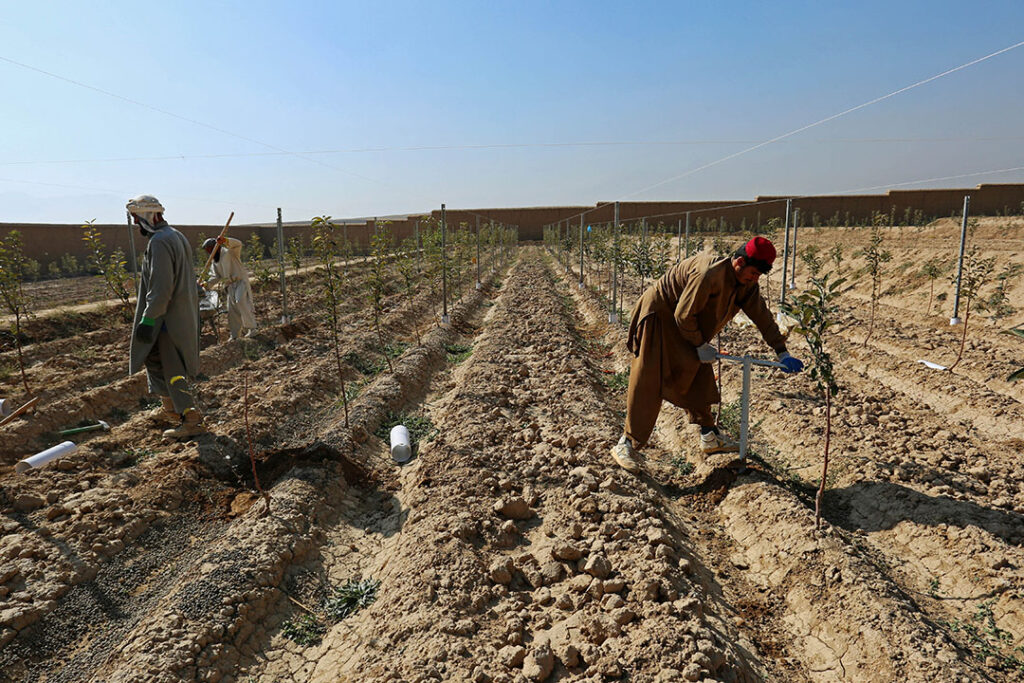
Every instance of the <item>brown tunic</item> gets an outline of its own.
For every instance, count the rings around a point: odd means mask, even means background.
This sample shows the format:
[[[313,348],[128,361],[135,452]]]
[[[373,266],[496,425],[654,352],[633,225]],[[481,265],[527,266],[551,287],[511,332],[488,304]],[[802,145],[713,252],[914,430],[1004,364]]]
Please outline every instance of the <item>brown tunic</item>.
[[[636,356],[632,362],[627,400],[626,432],[638,447],[646,443],[655,424],[663,399],[687,410],[693,423],[709,426],[715,423],[709,407],[720,400],[711,365],[699,362],[696,347],[711,341],[741,309],[752,320],[767,343],[778,353],[786,350],[786,339],[777,326],[760,293],[758,284],[743,285],[738,282],[730,258],[717,259],[710,253],[701,252],[673,266],[641,296],[634,308],[628,334],[627,348]]]

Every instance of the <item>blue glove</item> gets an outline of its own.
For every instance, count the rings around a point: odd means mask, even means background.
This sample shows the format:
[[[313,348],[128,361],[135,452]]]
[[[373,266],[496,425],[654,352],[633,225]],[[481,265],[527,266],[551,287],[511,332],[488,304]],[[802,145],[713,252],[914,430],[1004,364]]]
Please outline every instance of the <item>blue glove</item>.
[[[798,359],[792,356],[787,352],[782,352],[778,357],[780,363],[784,366],[784,370],[787,374],[800,372],[804,368],[804,363]]]
[[[155,321],[149,318],[143,317],[139,324],[135,330],[135,338],[140,342],[144,344],[151,344],[155,338]]]

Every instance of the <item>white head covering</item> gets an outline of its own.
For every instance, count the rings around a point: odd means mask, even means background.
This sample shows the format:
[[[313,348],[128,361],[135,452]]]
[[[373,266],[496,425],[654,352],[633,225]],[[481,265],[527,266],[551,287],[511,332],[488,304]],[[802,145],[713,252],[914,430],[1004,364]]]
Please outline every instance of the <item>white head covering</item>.
[[[154,224],[154,218],[156,214],[164,212],[164,208],[155,196],[143,194],[136,197],[127,202],[126,207],[129,213],[136,216],[140,219],[140,226],[144,232],[151,233],[155,231]]]

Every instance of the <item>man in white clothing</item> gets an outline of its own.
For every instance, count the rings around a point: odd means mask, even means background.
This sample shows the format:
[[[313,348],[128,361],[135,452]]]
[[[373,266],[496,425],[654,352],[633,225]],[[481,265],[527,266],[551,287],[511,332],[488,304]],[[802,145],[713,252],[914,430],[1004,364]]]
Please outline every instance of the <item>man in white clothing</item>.
[[[250,335],[257,327],[250,283],[248,273],[241,260],[242,241],[228,237],[208,238],[202,245],[207,254],[213,253],[212,276],[206,284],[207,286],[223,283],[225,287],[228,323],[231,339],[235,339],[242,334]]]

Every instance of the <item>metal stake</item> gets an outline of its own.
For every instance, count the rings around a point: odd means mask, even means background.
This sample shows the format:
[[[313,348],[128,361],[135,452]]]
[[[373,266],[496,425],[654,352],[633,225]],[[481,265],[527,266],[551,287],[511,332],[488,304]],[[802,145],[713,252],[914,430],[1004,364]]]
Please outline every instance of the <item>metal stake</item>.
[[[790,289],[796,289],[796,284],[795,280],[797,267],[797,236],[799,217],[799,208],[794,209],[793,222],[792,256],[792,267]]]
[[[958,315],[962,274],[965,251],[970,199],[970,195],[965,195],[964,200],[959,253],[953,316],[950,320],[950,325],[956,325],[962,322]]]
[[[580,217],[580,268],[579,289],[584,289],[584,217],[582,214]]]
[[[443,307],[442,324],[448,324],[450,320],[447,307],[447,272],[446,249],[446,209],[445,204],[441,204],[441,235],[442,269],[442,285]]]
[[[677,236],[677,261],[679,261],[681,256],[682,244],[682,219],[678,219]]]
[[[613,249],[613,282],[611,302],[612,311],[609,314],[609,323],[618,323],[617,299],[618,287],[618,267],[619,255],[618,250],[619,246],[618,241],[619,213],[619,202],[616,200],[614,208]]]
[[[786,203],[784,227],[784,239],[783,262],[783,266],[780,302],[780,312],[785,304],[787,284],[787,278],[789,246],[789,228],[791,200],[787,199]]]
[[[685,223],[685,257],[688,258],[690,254],[690,245],[689,241],[690,231],[690,212],[686,212]]]
[[[280,275],[280,284],[282,299],[282,312],[281,323],[286,324],[289,319],[287,305],[285,268],[285,255],[282,216],[282,209],[277,207],[277,236],[279,251]]]

